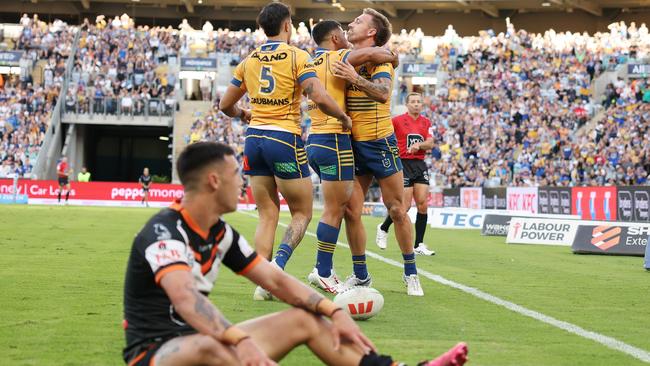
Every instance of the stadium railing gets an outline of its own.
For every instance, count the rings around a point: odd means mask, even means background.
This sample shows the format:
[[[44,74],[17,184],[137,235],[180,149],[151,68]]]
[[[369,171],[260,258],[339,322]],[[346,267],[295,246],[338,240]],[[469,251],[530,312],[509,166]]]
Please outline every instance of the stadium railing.
[[[59,94],[56,105],[51,114],[49,125],[47,129],[32,171],[32,179],[42,179],[54,176],[56,163],[54,160],[55,154],[57,158],[60,153],[61,137],[61,122],[63,107],[72,69],[74,63],[74,59],[78,46],[81,32],[79,27],[74,27],[75,36],[69,57],[67,58],[64,76],[64,81]]]
[[[151,98],[135,98],[131,97],[127,98],[113,97],[95,97],[87,99],[80,104],[78,100],[72,105],[66,103],[63,114],[86,115],[92,116],[97,115],[112,115],[120,117],[128,117],[132,118],[139,117],[173,117],[177,102],[175,98],[171,104],[169,99]]]

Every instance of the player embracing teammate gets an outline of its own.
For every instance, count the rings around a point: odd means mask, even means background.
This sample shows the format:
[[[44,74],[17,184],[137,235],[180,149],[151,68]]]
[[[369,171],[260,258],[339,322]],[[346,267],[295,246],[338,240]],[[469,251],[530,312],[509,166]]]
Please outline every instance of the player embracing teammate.
[[[259,13],[258,22],[268,38],[267,42],[256,49],[237,66],[231,83],[220,102],[220,108],[226,115],[250,122],[246,135],[243,164],[245,174],[250,176],[251,189],[259,212],[259,219],[255,236],[255,248],[261,256],[270,260],[279,219],[280,206],[278,192],[282,194],[289,207],[292,217],[273,262],[283,270],[294,250],[302,239],[312,216],[313,192],[306,152],[301,138],[300,111],[301,97],[303,93],[327,115],[334,118],[349,129],[352,121],[325,90],[317,77],[310,55],[306,52],[288,44],[292,33],[292,25],[289,7],[281,3],[270,3]],[[257,287],[253,296],[254,300],[268,300],[272,298],[266,289]],[[252,111],[240,109],[236,104],[248,92]]]
[[[347,81],[346,107],[353,121],[352,134],[352,144],[355,160],[355,178],[353,192],[345,213],[346,233],[352,254],[353,272],[340,287],[340,291],[353,286],[370,286],[372,281],[366,266],[366,233],[361,217],[365,197],[373,178],[378,181],[384,203],[392,220],[395,224],[396,236],[403,257],[404,269],[403,279],[407,288],[407,294],[413,296],[424,296],[417,272],[413,241],[413,231],[403,203],[404,195],[402,166],[390,114],[391,92],[395,69],[391,63],[372,64],[368,63],[355,68],[350,63],[338,61],[333,66],[336,75]],[[354,46],[354,50],[372,47],[382,47],[387,43],[392,33],[392,26],[386,17],[373,9],[366,8],[361,15],[348,25],[347,40]]]

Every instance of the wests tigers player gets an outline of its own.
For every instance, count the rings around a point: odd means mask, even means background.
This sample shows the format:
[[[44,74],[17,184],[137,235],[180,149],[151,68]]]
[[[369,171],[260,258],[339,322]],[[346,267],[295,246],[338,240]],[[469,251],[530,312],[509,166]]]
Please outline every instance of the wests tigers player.
[[[124,321],[127,345],[124,351],[124,360],[129,366],[250,365],[274,365],[297,346],[306,345],[323,362],[329,365],[369,365],[387,366],[395,364],[390,357],[377,355],[373,344],[361,331],[352,319],[332,302],[268,262],[256,253],[239,233],[220,219],[223,214],[235,211],[242,182],[234,151],[226,145],[212,142],[201,142],[187,146],[177,160],[177,170],[185,192],[184,198],[171,207],[162,210],[148,221],[134,240],[127,267],[124,295]],[[269,289],[274,296],[292,305],[292,309],[249,320],[233,326],[208,298],[216,280],[221,263],[259,285]],[[437,359],[424,364],[429,366],[462,365],[466,359],[467,347],[461,343]]]

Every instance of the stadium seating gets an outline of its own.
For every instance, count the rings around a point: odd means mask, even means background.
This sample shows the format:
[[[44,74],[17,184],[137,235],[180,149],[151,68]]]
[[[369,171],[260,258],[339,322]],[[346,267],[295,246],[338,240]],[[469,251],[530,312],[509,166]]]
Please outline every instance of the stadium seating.
[[[433,37],[434,53],[425,55],[422,46],[424,35],[420,29],[393,34],[388,46],[407,60],[436,63],[442,76],[433,94],[425,96],[425,113],[432,121],[436,148],[428,159],[434,184],[442,186],[645,184],[650,167],[646,161],[650,95],[647,79],[627,83],[621,78],[607,86],[602,96],[594,94],[593,82],[602,75],[631,60],[642,60],[650,56],[648,28],[614,22],[609,31],[593,34],[547,32],[538,35],[517,29],[508,21],[507,32],[498,34],[486,30],[473,37],[459,37],[451,25],[442,36]],[[202,31],[193,31],[185,21],[178,28],[136,26],[128,16],[106,19],[100,15],[92,25],[86,21],[82,26],[63,110],[71,114],[171,115],[176,99],[177,72],[169,65],[176,64],[179,56],[211,56],[216,52],[229,53],[234,65],[265,40],[262,31],[216,29],[207,22]],[[25,62],[21,61],[21,75],[4,80],[0,92],[0,177],[17,173],[28,177],[65,77],[65,61],[71,52],[75,29],[59,21],[48,24],[25,16],[19,21],[25,28],[18,39],[2,41],[8,49],[26,50]],[[197,117],[185,139],[187,143],[205,140],[225,141],[242,150],[244,127],[240,123],[214,110]],[[306,25],[300,22],[291,42],[310,53],[315,47]],[[400,84],[394,104],[402,104],[408,89]],[[303,113],[304,138],[309,130],[309,118]]]
[[[21,50],[26,52],[20,62],[20,75],[12,75],[0,83],[0,162],[0,178],[18,176],[29,178],[50,121],[50,115],[55,106],[64,80],[65,62],[70,55],[76,28],[59,21],[49,23],[41,22],[35,14],[32,19],[24,15],[20,21],[24,29],[18,38],[1,40],[8,50]]]

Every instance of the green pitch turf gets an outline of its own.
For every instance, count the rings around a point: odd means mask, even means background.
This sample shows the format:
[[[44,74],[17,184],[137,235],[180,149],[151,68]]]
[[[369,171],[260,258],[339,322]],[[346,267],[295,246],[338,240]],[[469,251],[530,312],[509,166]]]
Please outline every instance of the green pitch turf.
[[[1,206],[0,220],[0,365],[120,365],[124,334],[121,327],[123,275],[133,236],[156,209]],[[650,274],[643,270],[641,257],[574,256],[567,247],[506,245],[503,238],[481,237],[477,231],[453,231],[427,229],[426,241],[438,254],[432,258],[417,257],[418,267],[550,316],[616,339],[646,351],[650,350]],[[385,308],[377,317],[359,324],[383,352],[410,363],[438,354],[461,340],[469,344],[471,365],[642,365],[641,361],[615,350],[423,278],[424,298],[407,297],[401,279],[401,269],[368,258],[369,269],[374,278],[374,285],[385,297]],[[254,286],[223,268],[211,299],[234,322],[284,309],[286,305],[274,302],[253,302],[251,298]],[[287,266],[288,272],[303,280],[314,265],[316,239],[307,235]],[[374,245],[375,228],[380,219],[367,217],[368,249],[402,262],[392,233],[388,249],[381,253]],[[225,219],[247,238],[252,238],[256,223],[255,218],[236,212]],[[302,347],[282,361],[287,365],[316,365],[320,363]],[[350,273],[351,263],[348,249],[339,247],[335,255],[335,269],[342,278]],[[309,230],[314,232],[318,217],[317,212]],[[281,221],[288,222],[288,214],[283,214]]]

